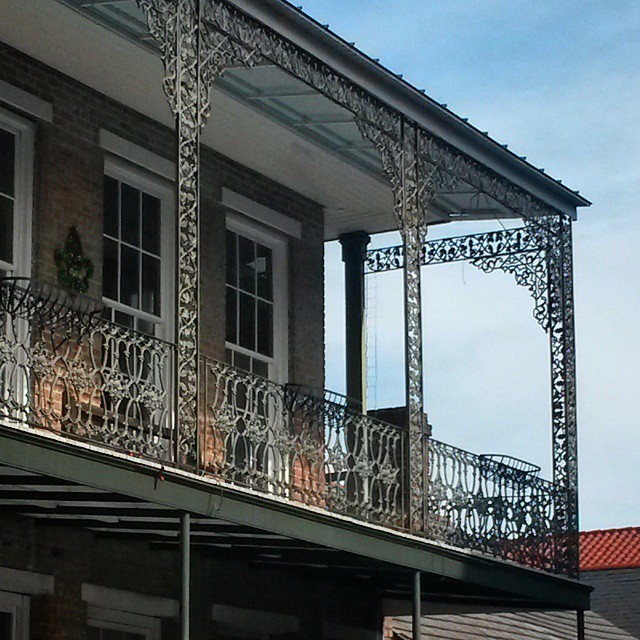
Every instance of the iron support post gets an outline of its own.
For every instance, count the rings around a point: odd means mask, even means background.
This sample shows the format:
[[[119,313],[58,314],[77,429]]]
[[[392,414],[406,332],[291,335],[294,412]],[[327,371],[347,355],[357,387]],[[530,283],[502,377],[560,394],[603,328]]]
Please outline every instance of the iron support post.
[[[577,640],[585,640],[585,614],[584,610],[577,610],[576,615],[577,613]]]
[[[346,386],[347,396],[354,409],[362,412],[366,412],[366,321],[364,264],[367,247],[370,241],[370,237],[365,231],[358,231],[340,235],[339,240],[342,247],[342,259],[345,265],[345,313],[346,357]]]
[[[549,335],[550,342],[553,457],[553,479],[560,492],[555,515],[560,521],[561,538],[558,542],[560,548],[559,559],[569,570],[570,575],[577,576],[579,565],[578,533],[579,529],[578,498],[575,337],[574,316],[571,220],[565,216],[560,215],[547,218],[547,251]]]
[[[412,636],[413,640],[420,640],[421,636],[421,575],[419,571],[414,572],[413,591],[413,601],[412,624]]]
[[[183,513],[181,516],[181,535],[180,539],[181,559],[181,640],[189,640],[190,636],[190,578],[191,574],[190,551],[190,513]]]

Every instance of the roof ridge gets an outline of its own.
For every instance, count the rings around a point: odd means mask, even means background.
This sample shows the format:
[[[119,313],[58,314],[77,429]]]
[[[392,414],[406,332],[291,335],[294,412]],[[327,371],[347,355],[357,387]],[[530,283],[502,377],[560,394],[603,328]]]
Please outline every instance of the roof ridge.
[[[605,529],[597,529],[582,531],[580,532],[580,536],[589,534],[602,533],[610,533],[615,532],[632,530],[636,530],[640,532],[640,525],[636,526],[630,526],[613,528]]]

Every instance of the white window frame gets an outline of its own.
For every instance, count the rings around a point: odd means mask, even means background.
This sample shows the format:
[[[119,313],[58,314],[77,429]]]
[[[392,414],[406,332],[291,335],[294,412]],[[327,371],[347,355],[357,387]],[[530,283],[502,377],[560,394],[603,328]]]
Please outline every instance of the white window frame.
[[[173,341],[175,333],[175,268],[176,260],[175,199],[174,185],[149,171],[129,163],[117,157],[105,154],[104,175],[129,185],[159,199],[160,200],[161,238],[160,256],[161,262],[161,323],[157,323],[157,317],[104,297],[102,299],[105,306],[153,323],[161,327],[157,337],[169,342]]]
[[[161,622],[158,618],[146,615],[108,609],[103,607],[89,606],[87,617],[87,625],[95,628],[113,630],[137,634],[141,635],[147,640],[161,640]]]
[[[283,384],[288,381],[288,269],[288,245],[286,237],[261,225],[255,223],[247,217],[232,211],[226,211],[226,229],[266,246],[271,249],[273,262],[273,357],[269,367],[269,378],[276,383]],[[226,348],[257,359],[266,360],[265,356],[230,342],[225,342]]]
[[[33,184],[34,147],[35,131],[33,123],[7,110],[0,107],[0,127],[15,136],[15,186],[13,232],[13,265],[0,260],[0,270],[10,271],[14,277],[31,277],[32,236]]]
[[[4,591],[0,591],[0,612],[11,614],[12,621],[11,640],[29,640],[30,609],[30,600],[29,596],[11,592]]]
[[[161,640],[161,618],[173,618],[179,615],[179,606],[177,601],[169,598],[154,596],[87,583],[83,583],[81,587],[82,598],[87,604],[87,625],[96,628],[116,630],[143,635],[146,640]]]

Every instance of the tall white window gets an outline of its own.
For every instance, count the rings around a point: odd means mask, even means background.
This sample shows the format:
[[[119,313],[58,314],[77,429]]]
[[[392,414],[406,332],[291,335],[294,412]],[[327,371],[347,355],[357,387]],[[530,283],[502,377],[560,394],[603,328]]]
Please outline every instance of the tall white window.
[[[119,324],[147,334],[167,339],[171,338],[171,314],[173,298],[173,230],[170,222],[172,214],[170,188],[158,179],[109,160],[105,165],[104,188],[103,241],[103,299],[107,307],[106,314],[107,318]]]
[[[28,277],[30,273],[31,245],[31,218],[33,135],[32,125],[28,121],[0,108],[0,276],[19,276]]]
[[[279,235],[260,228],[236,216],[227,216],[226,248],[226,358],[228,363],[257,375],[280,382],[286,382],[286,353],[287,331],[286,304],[287,298],[286,263],[286,241]]]

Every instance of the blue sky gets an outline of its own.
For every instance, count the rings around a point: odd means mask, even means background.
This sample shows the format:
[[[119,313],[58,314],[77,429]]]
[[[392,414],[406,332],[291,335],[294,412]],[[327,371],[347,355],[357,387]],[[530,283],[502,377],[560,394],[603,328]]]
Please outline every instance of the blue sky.
[[[640,233],[640,2],[621,0],[447,0],[307,0],[304,10],[374,57],[483,130],[592,200],[593,207],[581,211],[574,237],[577,324],[581,525],[586,529],[640,524]],[[532,318],[532,299],[505,274],[484,275],[468,265],[455,264],[428,269],[424,274],[427,410],[437,438],[476,452],[506,452],[539,463],[548,477],[550,465],[549,390],[547,338]],[[377,404],[402,404],[402,302],[398,275],[386,274],[371,281],[369,322],[378,334],[370,353],[375,379],[371,391]],[[337,246],[327,247],[327,386],[339,390],[344,387],[341,265]],[[450,226],[452,236],[471,229]],[[392,236],[375,242],[396,244]]]

